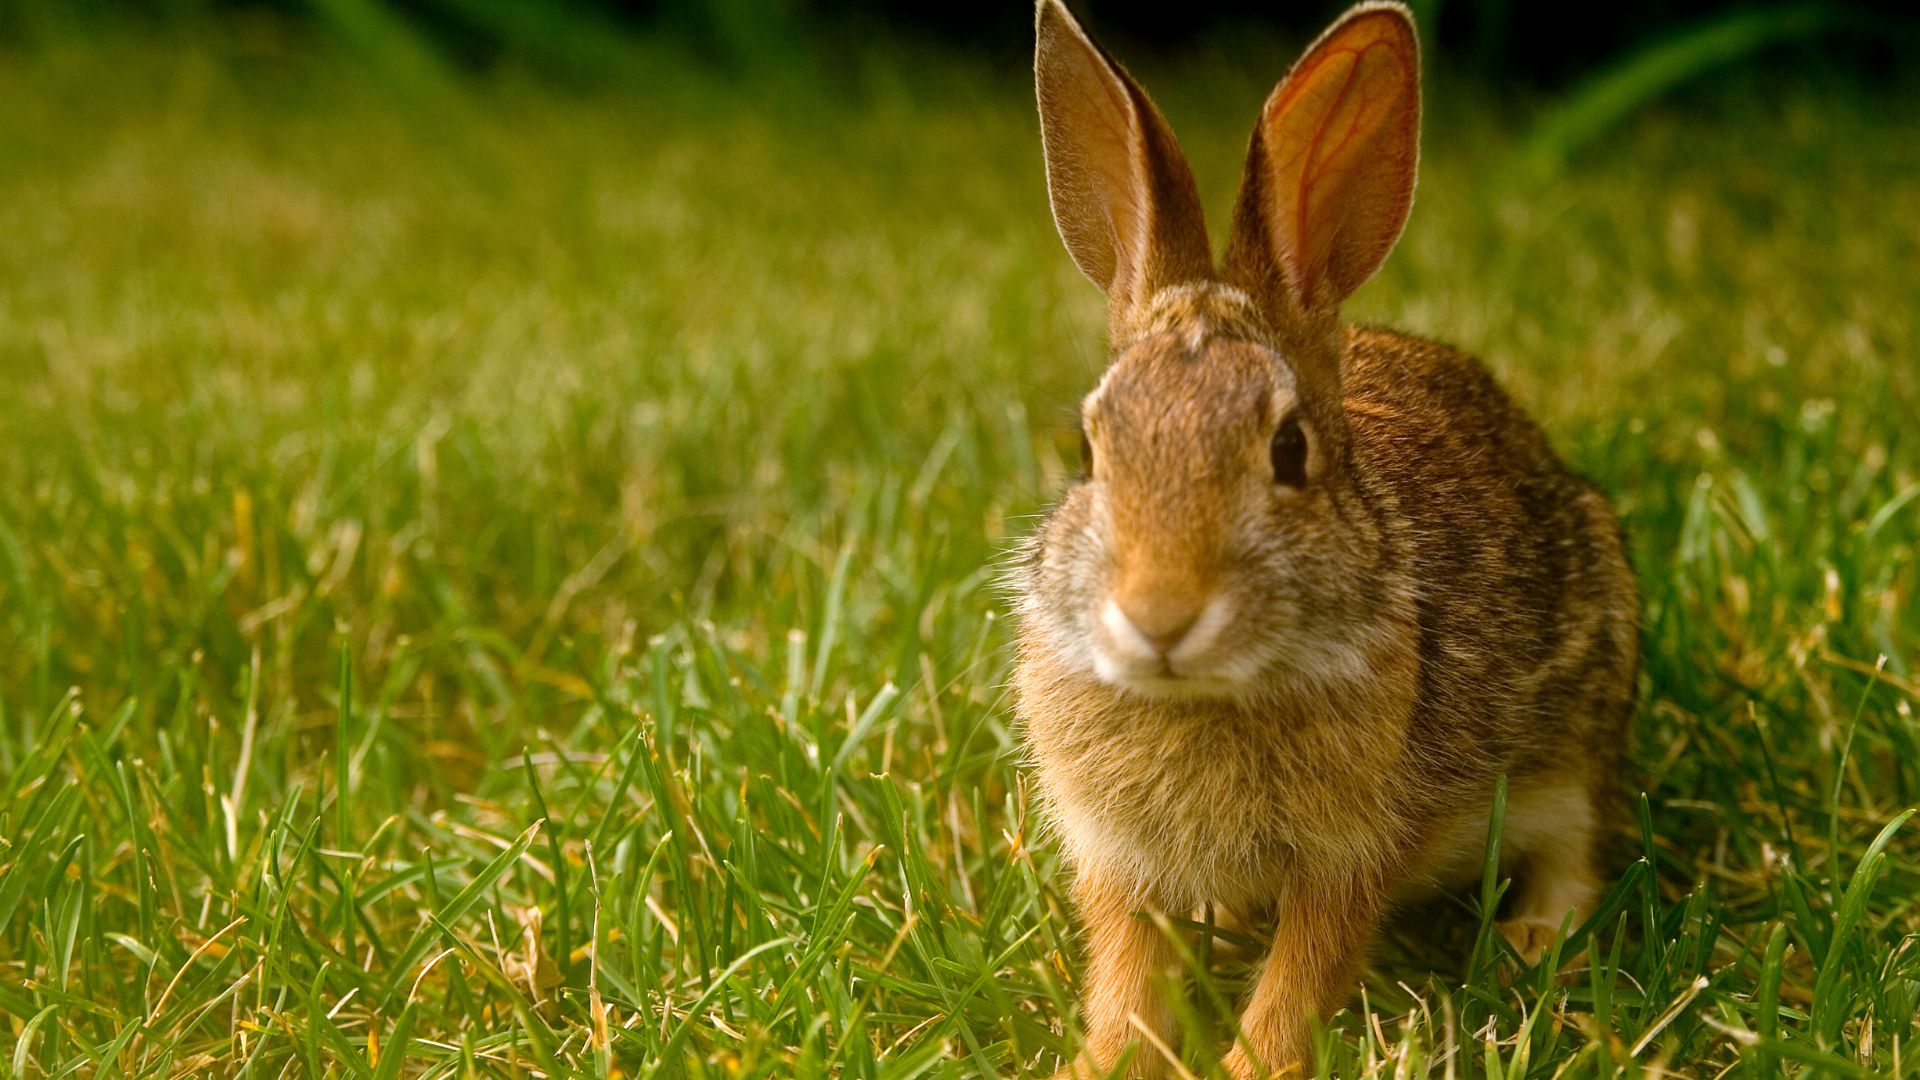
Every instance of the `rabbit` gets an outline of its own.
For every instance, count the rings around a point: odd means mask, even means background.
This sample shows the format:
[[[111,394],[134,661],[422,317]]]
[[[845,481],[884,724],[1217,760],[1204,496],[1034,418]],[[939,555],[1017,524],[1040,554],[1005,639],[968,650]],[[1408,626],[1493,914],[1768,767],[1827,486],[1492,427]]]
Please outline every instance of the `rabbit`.
[[[1267,99],[1254,129],[1224,255],[1217,270],[1193,176],[1168,125],[1141,87],[1089,38],[1060,0],[1037,0],[1036,83],[1051,211],[1072,261],[1107,294],[1110,364],[1081,407],[1085,468],[1011,559],[1018,648],[1011,688],[1041,807],[1074,874],[1071,892],[1088,951],[1079,1016],[1085,1037],[1061,1077],[1098,1077],[1127,1059],[1132,1077],[1164,1076],[1178,1035],[1165,989],[1178,954],[1153,914],[1188,917],[1209,907],[1265,919],[1273,938],[1223,1065],[1237,1079],[1311,1064],[1311,1029],[1352,995],[1374,930],[1395,904],[1459,885],[1480,873],[1496,783],[1509,783],[1501,856],[1515,879],[1501,929],[1529,961],[1591,910],[1600,880],[1602,838],[1625,805],[1623,768],[1639,651],[1639,601],[1619,522],[1606,496],[1560,462],[1539,429],[1474,358],[1431,340],[1340,322],[1338,306],[1382,265],[1411,212],[1421,110],[1417,32],[1405,6],[1375,2],[1355,6],[1313,43]]]

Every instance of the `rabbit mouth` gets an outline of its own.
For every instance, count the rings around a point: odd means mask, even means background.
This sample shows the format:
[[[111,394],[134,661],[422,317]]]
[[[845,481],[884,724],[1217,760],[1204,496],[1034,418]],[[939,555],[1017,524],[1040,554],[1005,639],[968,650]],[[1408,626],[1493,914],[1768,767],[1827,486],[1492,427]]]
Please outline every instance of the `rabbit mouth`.
[[[1141,632],[1116,601],[1105,601],[1096,619],[1092,655],[1094,675],[1111,686],[1149,697],[1219,697],[1243,692],[1256,673],[1249,670],[1248,658],[1236,655],[1228,643],[1232,609],[1224,597],[1215,596],[1176,641],[1156,640]]]

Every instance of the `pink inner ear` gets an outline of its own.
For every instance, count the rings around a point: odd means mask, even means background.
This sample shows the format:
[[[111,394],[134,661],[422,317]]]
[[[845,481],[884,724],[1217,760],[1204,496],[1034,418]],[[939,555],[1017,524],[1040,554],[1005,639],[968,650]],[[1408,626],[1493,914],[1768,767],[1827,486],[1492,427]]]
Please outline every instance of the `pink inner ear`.
[[[1336,306],[1376,272],[1396,241],[1410,209],[1416,170],[1419,110],[1417,46],[1408,20],[1395,9],[1372,9],[1341,22],[1308,52],[1266,103],[1262,119],[1267,224],[1274,251],[1291,292],[1303,309],[1322,310]]]

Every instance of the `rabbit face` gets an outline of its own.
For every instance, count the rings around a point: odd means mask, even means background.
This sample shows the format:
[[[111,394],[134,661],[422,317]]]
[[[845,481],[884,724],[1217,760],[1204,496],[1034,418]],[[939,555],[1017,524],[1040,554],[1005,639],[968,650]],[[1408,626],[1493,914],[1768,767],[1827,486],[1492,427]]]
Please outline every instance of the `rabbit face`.
[[[1051,208],[1075,265],[1105,291],[1114,363],[1083,411],[1094,464],[1028,548],[1022,635],[1063,667],[1132,695],[1266,698],[1278,691],[1324,692],[1330,675],[1365,679],[1367,655],[1392,604],[1381,574],[1381,509],[1356,482],[1367,470],[1347,467],[1347,422],[1342,411],[1340,303],[1376,271],[1396,241],[1410,209],[1418,156],[1418,46],[1403,9],[1365,5],[1307,54],[1267,100],[1254,131],[1221,267],[1217,271],[1196,184],[1170,127],[1142,88],[1093,43],[1060,3],[1037,7],[1036,89]]]
[[[1285,351],[1266,345],[1227,320],[1192,312],[1123,350],[1081,409],[1090,460],[1083,480],[1070,490],[1031,548],[1025,613],[1068,664],[1124,691],[1155,697],[1259,695],[1278,671],[1292,679],[1345,673],[1360,661],[1342,632],[1351,569],[1365,545],[1347,511],[1354,500],[1336,460],[1345,433],[1341,417],[1305,385]]]

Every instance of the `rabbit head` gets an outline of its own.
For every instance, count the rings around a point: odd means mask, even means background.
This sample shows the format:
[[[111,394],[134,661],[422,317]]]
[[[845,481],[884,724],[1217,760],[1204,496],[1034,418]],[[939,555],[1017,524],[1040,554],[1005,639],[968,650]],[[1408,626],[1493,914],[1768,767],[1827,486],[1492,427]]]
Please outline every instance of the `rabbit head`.
[[[1025,624],[1065,668],[1147,696],[1255,695],[1285,680],[1356,668],[1372,633],[1381,553],[1365,482],[1351,471],[1339,373],[1346,341],[1337,306],[1376,271],[1399,236],[1412,203],[1419,123],[1418,52],[1410,18],[1398,4],[1369,4],[1353,9],[1315,43],[1269,97],[1255,126],[1223,265],[1216,271],[1193,176],[1165,120],[1141,88],[1090,39],[1058,0],[1040,0],[1036,76],[1049,193],[1058,230],[1078,267],[1108,294],[1111,365],[1081,406],[1087,468],[1030,543],[1021,573]]]

